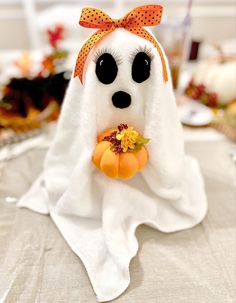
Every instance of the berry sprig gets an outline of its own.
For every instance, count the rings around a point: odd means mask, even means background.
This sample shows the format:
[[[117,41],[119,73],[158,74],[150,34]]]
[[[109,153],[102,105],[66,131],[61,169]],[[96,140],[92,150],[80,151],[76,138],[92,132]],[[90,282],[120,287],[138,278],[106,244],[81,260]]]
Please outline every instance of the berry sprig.
[[[112,150],[117,154],[122,152],[121,141],[116,139],[117,131],[112,132],[109,136],[105,136],[103,140],[103,141],[107,141],[111,143],[112,145]]]
[[[197,100],[206,105],[210,107],[215,107],[219,105],[219,102],[217,94],[212,92],[208,92],[203,84],[195,84],[193,80],[191,80],[188,85],[188,86],[185,90],[185,94],[191,97],[192,99]]]
[[[126,124],[119,124],[121,125],[117,125],[119,126],[117,127],[120,132],[125,129],[128,129],[128,125]]]

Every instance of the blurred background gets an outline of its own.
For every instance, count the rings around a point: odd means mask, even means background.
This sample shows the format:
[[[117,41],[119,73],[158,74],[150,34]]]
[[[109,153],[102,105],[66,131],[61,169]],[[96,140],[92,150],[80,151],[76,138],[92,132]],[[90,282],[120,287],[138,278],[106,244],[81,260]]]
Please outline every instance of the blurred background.
[[[64,24],[68,31],[68,36],[77,40],[87,36],[86,30],[78,28],[78,22],[80,14],[81,8],[85,6],[97,7],[105,10],[113,16],[116,17],[139,5],[154,3],[162,4],[164,7],[164,16],[163,20],[168,20],[168,18],[184,18],[187,12],[188,6],[192,1],[184,0],[149,1],[121,0],[90,0],[86,1],[80,0],[65,1],[57,0],[0,0],[0,33],[1,39],[0,44],[0,48],[5,50],[14,49],[25,49],[42,47],[45,40],[45,29],[55,24],[59,23]],[[191,35],[193,39],[204,41],[211,43],[221,42],[224,40],[235,38],[236,32],[235,19],[236,15],[235,0],[196,0],[192,2],[191,15]]]
[[[77,0],[68,1],[52,0],[0,0],[0,147],[36,134],[41,131],[46,124],[58,118],[62,101],[75,60],[82,43],[94,30],[83,28],[78,25],[81,10],[84,6],[100,8],[115,18],[120,17],[129,10],[137,6],[147,4],[160,4],[164,6],[164,13],[161,25],[150,29],[162,44],[168,57],[181,121],[185,126],[195,128],[204,128],[208,127],[216,129],[232,140],[236,141],[236,9],[235,0],[179,0],[157,1],[91,0],[87,1]]]

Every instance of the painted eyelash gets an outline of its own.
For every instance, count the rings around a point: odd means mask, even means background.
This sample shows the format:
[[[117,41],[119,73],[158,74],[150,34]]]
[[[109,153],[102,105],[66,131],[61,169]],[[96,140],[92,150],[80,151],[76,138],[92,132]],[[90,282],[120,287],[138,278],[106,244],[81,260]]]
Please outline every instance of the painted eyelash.
[[[130,62],[132,63],[135,57],[139,52],[143,52],[147,54],[150,58],[151,60],[151,62],[154,56],[152,49],[154,48],[148,47],[146,44],[144,47],[140,47],[136,48],[134,52],[132,53],[131,54],[129,57]]]
[[[123,62],[122,61],[120,57],[117,52],[113,49],[107,48],[102,48],[98,50],[97,50],[94,55],[93,60],[95,64],[96,64],[99,58],[102,54],[107,53],[111,54],[114,58],[118,66],[119,65]]]

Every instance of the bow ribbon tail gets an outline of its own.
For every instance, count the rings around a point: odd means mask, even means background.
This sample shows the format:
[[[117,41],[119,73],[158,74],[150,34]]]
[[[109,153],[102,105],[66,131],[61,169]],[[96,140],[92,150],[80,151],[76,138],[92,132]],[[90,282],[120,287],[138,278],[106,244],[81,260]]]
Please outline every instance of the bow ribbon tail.
[[[128,25],[125,29],[132,33],[141,37],[152,43],[156,48],[157,49],[161,59],[162,67],[163,78],[165,82],[168,81],[168,76],[167,69],[163,53],[161,48],[159,44],[147,30],[141,27],[136,28],[134,27],[128,27]]]
[[[81,82],[83,85],[83,78],[85,63],[87,58],[90,51],[96,43],[102,39],[103,37],[115,29],[112,28],[108,30],[104,29],[101,29],[97,31],[92,35],[90,37],[83,46],[80,51],[77,58],[75,67],[74,72],[74,77],[80,76],[79,77]]]

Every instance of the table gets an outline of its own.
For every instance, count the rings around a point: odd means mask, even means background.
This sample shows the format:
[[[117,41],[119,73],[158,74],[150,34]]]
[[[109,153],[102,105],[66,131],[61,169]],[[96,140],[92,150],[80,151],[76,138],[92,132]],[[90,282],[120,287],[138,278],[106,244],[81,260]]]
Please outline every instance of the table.
[[[131,278],[131,284],[125,293],[114,301],[118,303],[147,303],[228,303],[235,302],[236,278],[236,208],[235,194],[236,172],[235,165],[229,155],[232,144],[225,139],[210,140],[205,137],[204,141],[195,140],[186,142],[186,151],[198,159],[204,176],[209,205],[209,211],[203,223],[189,230],[169,234],[165,234],[145,226],[139,227],[137,233],[140,246],[138,254],[132,261],[130,266]],[[14,203],[5,203],[3,196],[10,196],[19,197],[30,185],[39,173],[41,169],[46,150],[36,148],[4,163],[0,167],[0,194],[2,198],[0,204],[0,302],[13,303],[51,302],[90,303],[97,302],[83,265],[80,260],[69,248],[50,218],[24,209],[17,209]]]

